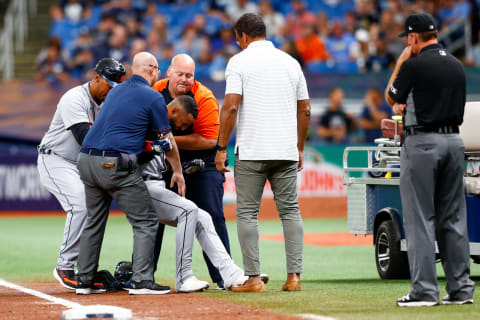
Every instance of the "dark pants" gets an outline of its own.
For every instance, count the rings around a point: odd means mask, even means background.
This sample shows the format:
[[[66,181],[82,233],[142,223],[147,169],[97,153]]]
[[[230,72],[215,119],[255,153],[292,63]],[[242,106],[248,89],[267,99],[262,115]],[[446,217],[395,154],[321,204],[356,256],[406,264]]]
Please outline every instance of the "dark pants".
[[[133,271],[132,280],[139,282],[143,280],[153,281],[153,272],[152,255],[154,247],[154,241],[158,225],[158,219],[153,209],[150,195],[144,182],[138,172],[130,173],[118,170],[118,159],[114,157],[106,157],[89,155],[81,153],[79,156],[78,165],[80,176],[85,186],[87,212],[87,220],[80,239],[80,250],[77,268],[77,278],[86,285],[92,285],[98,266],[99,257],[112,198],[125,214],[133,229],[134,242],[133,249]]]
[[[226,251],[230,254],[230,249],[229,240],[223,209],[223,197],[224,193],[223,184],[225,178],[223,174],[219,172],[214,168],[206,168],[204,171],[190,175],[185,175],[186,189],[186,198],[194,202],[200,208],[208,212],[211,216],[217,233],[225,247]],[[164,230],[164,225],[160,224],[157,234],[156,240],[154,265],[157,265],[162,243]],[[203,253],[209,272],[210,276],[213,282],[218,282],[222,280],[219,272],[212,264],[205,253]],[[170,181],[169,176],[166,181]]]
[[[435,263],[435,241],[437,241],[439,251],[447,283],[447,292],[454,300],[465,300],[473,297],[474,283],[470,279],[470,265],[469,248],[463,178],[464,146],[462,140],[458,134],[448,134],[427,133],[407,136],[401,154],[401,165],[400,188],[402,200],[404,227],[406,235],[407,249],[411,278],[412,289],[410,296],[417,299],[429,301],[438,301],[439,295]]]

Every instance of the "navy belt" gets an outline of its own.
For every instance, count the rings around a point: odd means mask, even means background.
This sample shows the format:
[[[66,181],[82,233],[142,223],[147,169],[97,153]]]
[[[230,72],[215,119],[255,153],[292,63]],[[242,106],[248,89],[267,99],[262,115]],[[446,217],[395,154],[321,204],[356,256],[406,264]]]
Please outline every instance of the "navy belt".
[[[433,126],[429,127],[425,126],[416,126],[408,127],[404,129],[405,133],[407,136],[411,135],[415,135],[421,133],[431,133],[450,134],[459,133],[459,127],[454,125],[447,125],[445,126]]]
[[[54,152],[50,149],[48,149],[42,146],[39,146],[37,147],[38,153],[42,154],[46,154],[49,155],[53,153]]]
[[[120,152],[116,151],[106,150],[101,150],[93,148],[82,148],[80,152],[82,153],[91,155],[95,156],[110,157],[116,157],[120,156]]]

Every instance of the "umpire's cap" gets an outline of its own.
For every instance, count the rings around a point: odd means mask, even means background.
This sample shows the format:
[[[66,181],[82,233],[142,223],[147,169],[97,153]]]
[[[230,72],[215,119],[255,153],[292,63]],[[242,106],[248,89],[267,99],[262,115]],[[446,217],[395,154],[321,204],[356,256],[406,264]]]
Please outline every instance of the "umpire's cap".
[[[107,57],[109,58],[102,58],[97,64],[95,68],[95,72],[96,72],[106,81],[109,86],[113,88],[124,80],[126,71],[122,64],[120,64],[117,60]]]
[[[435,26],[434,18],[428,13],[415,13],[408,16],[405,22],[405,31],[398,35],[400,37],[404,37],[411,33],[419,33],[424,32],[433,31],[437,30]]]

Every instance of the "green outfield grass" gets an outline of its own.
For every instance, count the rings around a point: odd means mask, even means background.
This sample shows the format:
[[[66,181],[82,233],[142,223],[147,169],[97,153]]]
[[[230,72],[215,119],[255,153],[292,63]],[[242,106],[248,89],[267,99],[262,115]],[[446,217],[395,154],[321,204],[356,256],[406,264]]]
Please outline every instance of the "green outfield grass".
[[[373,257],[374,251],[373,246],[316,247],[307,245],[304,250],[305,262],[305,272],[302,276],[302,291],[289,293],[281,292],[281,286],[286,277],[284,247],[282,243],[262,240],[260,244],[262,267],[262,271],[270,275],[270,282],[267,286],[267,292],[260,294],[235,294],[223,291],[209,290],[201,294],[279,313],[311,313],[343,319],[477,319],[480,312],[480,294],[475,295],[476,304],[468,306],[442,306],[431,308],[421,308],[405,309],[395,307],[395,300],[409,291],[409,280],[380,280],[377,274]],[[56,217],[22,218],[0,218],[0,277],[13,282],[53,281],[51,274],[57,260],[58,248],[62,238],[64,216]],[[100,268],[112,271],[119,260],[130,260],[132,245],[132,236],[131,227],[123,216],[114,216],[109,219],[100,261]],[[156,275],[157,282],[174,285],[175,265],[174,261],[175,229],[167,228],[160,261]],[[305,233],[346,231],[346,219],[332,219],[330,220],[305,220]],[[209,280],[208,272],[197,243],[194,250],[193,270],[199,279]],[[241,255],[234,222],[228,222],[233,257],[237,264],[242,265]],[[277,221],[259,221],[260,232],[264,234],[281,234],[281,223]],[[472,274],[476,279],[480,274],[480,266],[472,264]],[[445,294],[445,281],[440,278],[441,296]],[[438,265],[439,275],[443,276],[440,265]]]

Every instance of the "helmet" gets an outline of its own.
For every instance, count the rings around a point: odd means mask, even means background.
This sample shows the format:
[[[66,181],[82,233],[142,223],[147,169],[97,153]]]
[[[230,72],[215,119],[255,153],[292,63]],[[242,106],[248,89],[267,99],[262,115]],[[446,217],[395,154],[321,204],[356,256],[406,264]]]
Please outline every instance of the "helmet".
[[[109,86],[113,88],[124,80],[125,74],[125,69],[122,64],[121,64],[116,60],[112,58],[102,58],[97,64],[94,70],[106,81]]]
[[[127,261],[120,261],[116,266],[114,273],[114,278],[121,283],[124,283],[128,281],[131,277],[133,273],[132,264],[131,262]]]

